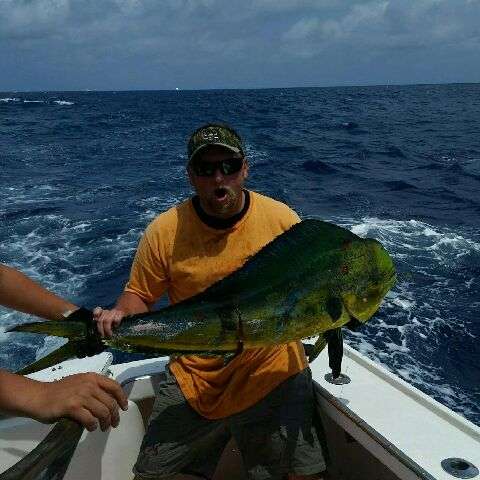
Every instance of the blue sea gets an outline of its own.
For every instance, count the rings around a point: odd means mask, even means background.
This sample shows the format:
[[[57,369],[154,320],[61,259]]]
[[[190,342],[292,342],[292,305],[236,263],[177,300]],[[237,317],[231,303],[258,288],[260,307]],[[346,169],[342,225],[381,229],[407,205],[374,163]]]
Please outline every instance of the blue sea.
[[[19,269],[57,293],[85,307],[110,306],[123,288],[139,238],[148,223],[159,213],[192,194],[185,175],[186,141],[190,132],[207,121],[229,122],[244,136],[250,165],[249,188],[286,202],[303,217],[316,217],[345,226],[360,235],[379,239],[394,257],[400,278],[377,315],[361,331],[345,333],[347,343],[434,398],[480,426],[480,84],[205,91],[77,92],[0,93],[0,261]],[[5,333],[6,326],[32,320],[29,316],[0,309],[0,366],[15,370],[56,348],[62,341],[57,338]]]

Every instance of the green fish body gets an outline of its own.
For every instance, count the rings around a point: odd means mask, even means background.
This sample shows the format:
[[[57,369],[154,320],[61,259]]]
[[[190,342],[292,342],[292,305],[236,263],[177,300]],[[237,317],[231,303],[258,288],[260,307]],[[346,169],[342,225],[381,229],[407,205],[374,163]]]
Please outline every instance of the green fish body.
[[[101,339],[102,345],[125,351],[164,354],[209,354],[228,355],[246,349],[275,345],[320,335],[319,345],[325,344],[323,335],[328,331],[337,329],[353,320],[364,323],[377,311],[383,298],[395,282],[395,270],[392,260],[380,243],[372,239],[363,239],[345,229],[323,221],[308,219],[297,224],[265,246],[239,269],[202,292],[182,302],[156,311],[126,317],[115,331],[112,337]],[[91,331],[91,326],[81,322],[70,321],[56,322],[49,321],[19,325],[11,330],[69,337],[70,342],[46,362],[60,361],[59,355],[71,356],[85,342],[99,341]],[[45,368],[45,363],[35,366]]]

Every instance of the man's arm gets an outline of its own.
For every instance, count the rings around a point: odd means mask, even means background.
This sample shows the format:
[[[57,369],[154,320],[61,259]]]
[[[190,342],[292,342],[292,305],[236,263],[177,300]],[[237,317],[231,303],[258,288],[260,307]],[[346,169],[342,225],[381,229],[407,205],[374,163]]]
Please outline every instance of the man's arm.
[[[78,309],[78,307],[50,292],[34,281],[20,272],[0,263],[0,304],[19,311],[35,315],[39,317],[51,320],[62,320],[65,312],[73,311]]]
[[[167,291],[167,276],[164,262],[159,256],[159,243],[158,238],[163,238],[154,221],[147,228],[139,243],[132,265],[129,281],[112,310],[105,310],[100,307],[94,309],[94,319],[97,323],[98,330],[102,337],[111,337],[113,332],[112,328],[117,327],[125,316],[151,311],[155,302]]]
[[[97,323],[98,330],[102,337],[108,337],[112,336],[112,328],[117,327],[125,316],[134,314],[147,312],[151,310],[153,304],[148,304],[142,300],[139,296],[131,292],[124,291],[120,296],[112,310],[107,310],[100,307],[96,307],[93,312],[94,314],[94,319]]]
[[[90,431],[96,430],[98,421],[103,432],[111,426],[116,427],[119,423],[119,404],[123,410],[127,409],[128,402],[119,384],[112,380],[98,374],[90,373],[72,375],[56,382],[40,382],[25,377],[0,370],[0,406],[2,411],[14,415],[31,417],[44,423],[51,423],[62,417],[69,417],[77,421]]]

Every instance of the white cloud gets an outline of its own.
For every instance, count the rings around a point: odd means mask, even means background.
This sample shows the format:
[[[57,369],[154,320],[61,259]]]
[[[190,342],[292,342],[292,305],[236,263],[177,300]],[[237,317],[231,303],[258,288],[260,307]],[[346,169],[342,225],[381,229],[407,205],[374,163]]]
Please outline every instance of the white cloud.
[[[296,22],[283,36],[286,48],[293,52],[314,51],[312,47],[316,46],[318,52],[328,47],[348,45],[355,50],[372,49],[372,53],[388,49],[403,48],[419,48],[459,44],[459,42],[471,41],[479,38],[480,3],[466,0],[456,2],[444,0],[391,0],[389,1],[372,1],[365,3],[351,5],[350,9],[338,18],[305,17]],[[291,45],[292,41],[304,44],[300,49],[298,45]]]
[[[12,0],[4,0],[0,5],[0,37],[5,36],[11,36],[17,38],[33,38],[41,36],[49,36],[56,30],[64,25],[69,13],[69,0],[41,0],[33,2],[18,1]]]

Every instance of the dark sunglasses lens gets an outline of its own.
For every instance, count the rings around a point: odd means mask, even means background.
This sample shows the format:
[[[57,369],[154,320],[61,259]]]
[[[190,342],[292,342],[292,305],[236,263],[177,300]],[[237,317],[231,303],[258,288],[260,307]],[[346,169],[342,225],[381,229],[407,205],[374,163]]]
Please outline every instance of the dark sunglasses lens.
[[[203,161],[194,162],[192,166],[195,174],[198,176],[213,176],[216,170],[219,168],[223,175],[231,175],[238,172],[241,168],[243,164],[243,158],[231,158],[218,162],[201,162]]]
[[[230,175],[238,172],[241,168],[243,164],[243,159],[241,158],[231,158],[224,160],[221,164],[221,169],[223,174],[226,175]]]
[[[193,165],[193,169],[196,175],[199,176],[212,176],[214,173],[216,168],[216,164],[207,162],[195,162]]]

